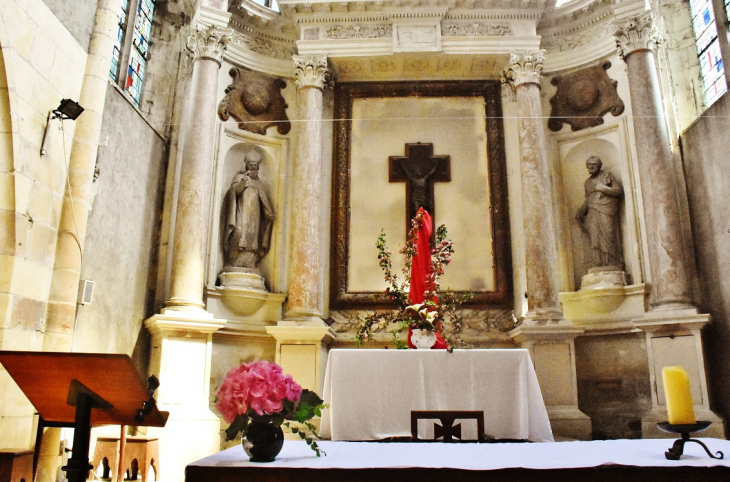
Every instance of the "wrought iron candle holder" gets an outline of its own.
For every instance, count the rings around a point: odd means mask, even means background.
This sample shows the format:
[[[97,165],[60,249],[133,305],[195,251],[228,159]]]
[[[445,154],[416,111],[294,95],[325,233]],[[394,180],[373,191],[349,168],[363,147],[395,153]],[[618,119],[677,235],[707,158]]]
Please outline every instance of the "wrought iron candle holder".
[[[703,431],[712,424],[708,421],[699,421],[693,424],[671,424],[667,422],[657,423],[658,428],[663,431],[669,433],[680,434],[681,438],[676,440],[671,448],[665,452],[666,459],[673,460],[679,460],[683,453],[685,442],[694,442],[699,444],[712,459],[724,459],[724,453],[718,450],[714,456],[705,444],[699,440],[690,438],[691,433]]]

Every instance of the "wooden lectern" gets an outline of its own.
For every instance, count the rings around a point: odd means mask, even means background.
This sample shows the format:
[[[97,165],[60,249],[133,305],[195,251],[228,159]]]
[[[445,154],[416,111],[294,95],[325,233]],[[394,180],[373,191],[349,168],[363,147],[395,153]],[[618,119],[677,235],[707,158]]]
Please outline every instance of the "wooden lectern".
[[[39,450],[43,427],[74,427],[73,454],[64,468],[69,482],[84,482],[91,467],[88,458],[91,426],[110,425],[164,426],[169,413],[157,410],[152,394],[159,384],[156,378],[150,377],[149,386],[145,386],[129,356],[120,354],[33,352],[0,351],[0,362],[33,405],[40,417],[34,462],[34,470]]]

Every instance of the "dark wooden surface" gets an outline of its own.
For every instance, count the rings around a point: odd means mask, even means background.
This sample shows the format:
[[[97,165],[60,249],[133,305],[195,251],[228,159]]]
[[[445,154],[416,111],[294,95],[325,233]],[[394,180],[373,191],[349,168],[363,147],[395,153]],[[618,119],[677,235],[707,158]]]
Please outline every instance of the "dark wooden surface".
[[[677,467],[673,468],[659,467],[640,467],[608,466],[574,469],[530,469],[472,470],[422,468],[380,469],[317,469],[268,467],[262,464],[255,467],[210,467],[190,466],[186,468],[186,482],[226,482],[237,481],[278,482],[292,481],[301,482],[477,482],[681,482],[687,481],[708,482],[730,482],[730,467]]]

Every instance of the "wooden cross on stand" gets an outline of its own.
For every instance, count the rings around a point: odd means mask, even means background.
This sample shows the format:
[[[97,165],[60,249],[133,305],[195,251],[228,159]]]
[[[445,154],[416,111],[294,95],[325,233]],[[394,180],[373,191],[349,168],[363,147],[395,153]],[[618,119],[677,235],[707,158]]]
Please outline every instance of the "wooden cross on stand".
[[[411,229],[410,223],[419,208],[423,207],[435,219],[434,182],[450,182],[450,156],[433,156],[433,143],[419,143],[405,143],[405,157],[395,156],[389,156],[389,182],[406,182],[406,234]]]

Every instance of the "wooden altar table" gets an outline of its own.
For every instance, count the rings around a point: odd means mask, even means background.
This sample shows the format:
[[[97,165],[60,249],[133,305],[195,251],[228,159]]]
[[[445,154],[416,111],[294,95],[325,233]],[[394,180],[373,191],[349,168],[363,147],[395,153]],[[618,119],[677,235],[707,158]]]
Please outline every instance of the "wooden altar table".
[[[485,433],[497,439],[525,440],[544,442],[553,440],[550,424],[533,366],[528,351],[524,349],[486,349],[456,350],[452,353],[442,350],[342,349],[332,349],[329,353],[325,375],[323,399],[331,407],[323,412],[320,434],[322,438],[334,440],[367,441],[411,436],[411,411],[483,411]]]
[[[226,482],[238,480],[316,482],[402,482],[406,481],[423,482],[484,482],[520,482],[524,481],[557,482],[677,482],[681,481],[726,482],[730,479],[730,460],[714,460],[709,458],[698,444],[687,444],[681,460],[673,461],[665,459],[664,452],[672,446],[672,439],[646,439],[576,442],[528,443],[424,443],[320,442],[327,455],[318,458],[303,441],[286,441],[282,451],[273,463],[251,463],[239,445],[187,465],[185,482]],[[713,453],[720,451],[730,455],[730,441],[715,439],[701,439]]]

